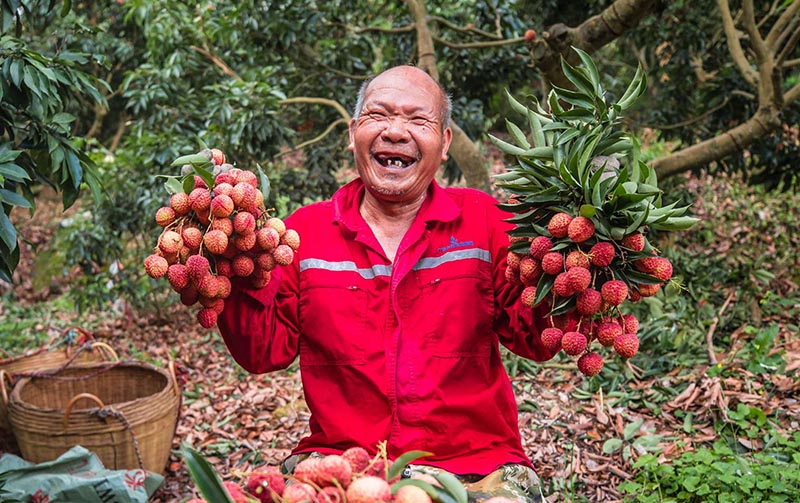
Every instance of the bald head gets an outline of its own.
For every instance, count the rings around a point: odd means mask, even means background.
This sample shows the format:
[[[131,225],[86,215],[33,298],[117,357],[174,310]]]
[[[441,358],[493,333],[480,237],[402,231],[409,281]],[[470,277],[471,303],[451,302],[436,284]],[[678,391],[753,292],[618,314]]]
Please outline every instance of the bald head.
[[[425,71],[417,67],[409,65],[403,65],[390,68],[366,80],[362,85],[359,91],[354,111],[353,119],[358,119],[363,109],[364,102],[368,89],[372,83],[384,76],[389,76],[394,74],[399,75],[406,79],[409,83],[420,87],[429,86],[432,91],[438,93],[439,97],[439,119],[443,129],[448,127],[451,119],[452,107],[451,99],[447,92]]]

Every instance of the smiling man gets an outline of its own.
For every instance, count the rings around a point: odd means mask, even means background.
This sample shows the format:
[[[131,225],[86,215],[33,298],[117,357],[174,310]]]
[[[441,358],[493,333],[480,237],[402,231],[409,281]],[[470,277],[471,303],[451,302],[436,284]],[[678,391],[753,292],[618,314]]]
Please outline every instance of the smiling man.
[[[237,281],[217,324],[234,358],[246,369],[257,374],[286,368],[299,356],[305,397],[311,414],[309,435],[301,440],[284,466],[289,469],[304,456],[337,453],[358,445],[372,452],[384,440],[391,458],[413,449],[433,452],[410,472],[445,470],[462,477],[474,502],[499,494],[523,501],[541,501],[539,483],[521,444],[515,398],[500,355],[499,344],[524,357],[542,361],[554,356],[540,342],[545,312],[524,308],[518,300],[521,289],[504,280],[510,215],[499,210],[493,197],[472,189],[442,187],[433,179],[451,144],[449,97],[427,73],[413,66],[397,66],[382,73],[362,86],[349,131],[350,145],[359,177],[338,190],[329,201],[312,204],[298,210],[285,221],[303,237],[294,264],[273,271],[271,283],[259,290]]]

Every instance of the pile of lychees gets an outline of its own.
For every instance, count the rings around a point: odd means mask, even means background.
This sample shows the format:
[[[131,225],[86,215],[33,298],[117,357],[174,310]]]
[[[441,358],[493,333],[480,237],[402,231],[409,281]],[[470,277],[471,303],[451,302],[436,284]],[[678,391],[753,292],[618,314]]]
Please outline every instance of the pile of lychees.
[[[227,163],[224,153],[218,149],[207,149],[198,153],[177,159],[173,164],[182,166],[181,182],[166,185],[174,191],[169,198],[169,204],[156,210],[155,221],[162,229],[153,253],[144,260],[146,274],[155,279],[166,277],[173,289],[180,294],[181,303],[188,306],[200,304],[197,319],[200,325],[206,328],[213,327],[224,307],[225,299],[231,294],[231,278],[246,278],[255,289],[265,286],[270,282],[271,270],[277,266],[290,264],[301,241],[296,231],[287,228],[280,218],[270,216],[264,205],[264,193],[259,189],[258,177],[254,172],[237,168]]]
[[[531,108],[509,96],[512,109],[525,117],[529,132],[509,121],[509,131],[513,144],[493,137],[495,144],[505,153],[515,156],[518,162],[498,177],[498,185],[511,195],[501,207],[514,214],[506,270],[507,281],[524,287],[520,301],[530,307],[547,306],[549,326],[541,332],[542,343],[554,351],[562,350],[577,361],[578,370],[589,377],[598,374],[605,363],[602,355],[591,346],[612,347],[621,358],[632,358],[639,350],[639,320],[626,312],[624,303],[655,295],[673,276],[673,265],[647,240],[648,232],[689,229],[698,219],[684,215],[688,207],[663,203],[655,171],[639,159],[636,139],[619,131],[621,115],[645,91],[646,83],[641,67],[619,100],[610,104],[601,85],[598,72],[588,54],[576,49],[583,66],[574,67],[562,60],[563,73],[572,85],[571,90],[554,86],[547,99],[548,110],[533,98]]]
[[[375,455],[371,455],[362,447],[352,447],[339,454],[332,454],[321,457],[308,457],[297,464],[292,475],[284,475],[277,467],[267,466],[243,475],[239,483],[229,480],[221,484],[234,503],[298,503],[302,502],[329,503],[428,503],[439,501],[467,503],[468,495],[465,487],[452,475],[445,473],[433,475],[420,473],[404,479],[399,478],[401,470],[380,451]],[[486,503],[512,503],[516,500],[499,497],[490,498]],[[186,503],[205,503],[205,499],[195,498]]]

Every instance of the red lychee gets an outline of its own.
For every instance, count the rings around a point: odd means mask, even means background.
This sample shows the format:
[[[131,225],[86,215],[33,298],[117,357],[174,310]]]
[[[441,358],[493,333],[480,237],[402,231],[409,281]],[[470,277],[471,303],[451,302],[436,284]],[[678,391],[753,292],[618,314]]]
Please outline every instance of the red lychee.
[[[612,346],[616,337],[623,334],[623,329],[617,321],[609,320],[605,320],[600,323],[596,332],[597,339],[603,346],[608,347]]]
[[[537,290],[535,286],[527,286],[522,292],[520,296],[520,300],[524,306],[532,308],[535,304],[534,303],[536,295]]]
[[[196,227],[187,227],[182,230],[181,236],[184,244],[184,246],[192,250],[195,250],[199,248],[202,243],[203,236],[202,231]]]
[[[523,285],[519,274],[519,268],[511,267],[507,267],[504,274],[506,279],[510,284],[517,285]]]
[[[322,473],[322,458],[316,457],[308,457],[297,464],[293,473],[294,477],[299,481],[319,486],[321,484],[323,476]]]
[[[216,279],[218,284],[217,297],[221,299],[225,299],[230,295],[232,288],[232,284],[229,278],[225,276],[218,275]]]
[[[180,292],[180,300],[183,305],[187,306],[191,306],[198,302],[199,298],[199,293],[193,285],[189,284]]]
[[[574,267],[580,267],[584,268],[589,269],[591,265],[588,255],[583,252],[579,250],[573,250],[567,254],[565,261],[565,265],[567,270],[568,270]]]
[[[215,165],[220,165],[225,163],[226,162],[226,158],[222,150],[216,148],[212,148],[214,149],[211,149],[212,159]]]
[[[180,234],[171,230],[166,230],[159,236],[158,245],[159,249],[166,254],[173,254],[178,252],[183,245],[183,241]]]
[[[347,489],[346,494],[346,499],[348,503],[375,503],[382,502],[387,503],[391,501],[391,490],[387,481],[381,478],[374,476],[364,476],[353,481]]]
[[[280,218],[272,217],[267,220],[266,225],[274,229],[278,232],[279,236],[282,236],[286,231],[286,227],[284,222]]]
[[[400,486],[395,495],[394,503],[432,503],[431,497],[420,487],[413,485]]]
[[[598,267],[606,267],[610,265],[615,255],[615,250],[613,244],[609,242],[597,242],[590,250],[589,255],[591,258],[591,263]]]
[[[184,264],[177,264],[170,265],[167,272],[167,277],[170,284],[176,292],[181,292],[189,283],[188,269]]]
[[[637,354],[639,345],[639,340],[637,336],[626,332],[625,334],[619,335],[614,341],[613,345],[616,352],[623,358],[631,358]]]
[[[292,249],[287,245],[280,245],[271,252],[276,262],[280,265],[288,265],[292,263],[294,257],[294,253]]]
[[[545,236],[538,236],[531,241],[530,250],[530,255],[534,258],[538,260],[542,259],[546,253],[550,251],[552,247],[552,241],[549,237]]]
[[[230,196],[221,194],[214,197],[211,202],[210,209],[213,216],[217,218],[224,218],[231,215],[235,206],[233,201]]]
[[[216,324],[218,315],[214,309],[210,308],[203,308],[198,312],[197,316],[197,320],[200,325],[205,328],[212,328]]]
[[[182,216],[188,214],[191,209],[189,195],[183,192],[178,192],[171,195],[169,202],[170,206],[175,212],[177,216]]]
[[[345,488],[347,488],[351,482],[353,472],[352,468],[346,459],[339,455],[333,454],[323,457],[321,463],[321,469],[319,485],[324,486],[334,485],[338,484]]]
[[[592,277],[591,273],[588,269],[581,267],[573,267],[566,272],[567,282],[570,289],[576,293],[582,292],[588,288],[591,283]]]
[[[579,314],[588,317],[595,315],[601,309],[603,300],[601,294],[596,290],[588,288],[582,292],[578,293],[576,308]]]
[[[283,503],[290,503],[311,502],[315,501],[316,491],[314,487],[306,483],[301,482],[297,482],[286,486],[282,496]]]
[[[655,295],[660,290],[662,285],[658,283],[653,284],[638,284],[636,288],[640,296],[645,297],[651,297]]]
[[[285,488],[285,480],[278,467],[266,467],[252,473],[248,476],[245,487],[248,492],[257,498],[263,503],[279,503]]]
[[[280,244],[285,244],[291,247],[293,251],[297,251],[300,245],[300,238],[298,233],[293,229],[287,229],[280,239]]]
[[[650,274],[664,281],[667,281],[671,279],[673,272],[673,267],[671,263],[668,259],[662,257],[658,257],[654,259],[654,263],[652,268]]]
[[[210,230],[204,235],[203,242],[208,251],[216,255],[220,255],[224,253],[228,245],[228,237],[222,230]]]
[[[562,213],[557,213],[551,217],[547,227],[548,231],[553,237],[560,238],[566,237],[568,234],[568,226],[572,220],[572,216],[566,213],[560,212]]]
[[[170,207],[161,207],[156,211],[155,216],[155,220],[158,225],[162,227],[165,227],[175,221],[177,215],[174,209]]]
[[[525,42],[530,43],[532,42],[536,39],[537,35],[536,31],[532,29],[527,29],[524,34],[524,38]]]
[[[564,257],[560,252],[548,252],[543,256],[541,264],[542,269],[545,273],[553,275],[557,274],[563,271],[565,266]]]
[[[594,351],[583,355],[578,359],[577,365],[580,372],[589,377],[597,375],[603,367],[604,362],[602,356]]]
[[[167,259],[161,256],[155,254],[151,254],[144,260],[145,271],[151,278],[158,279],[167,274],[169,266]]]
[[[258,182],[256,174],[250,171],[246,170],[241,170],[238,174],[236,179],[237,183],[244,183],[248,184],[254,188],[258,188]]]
[[[219,182],[219,177],[216,178],[217,182],[214,187],[213,191],[215,196],[220,195],[226,195],[230,197],[233,187],[231,184],[223,182]]]
[[[223,485],[225,489],[228,493],[234,503],[249,503],[249,499],[242,489],[235,482],[229,481],[224,481]]]
[[[232,268],[234,275],[242,277],[247,277],[253,272],[254,268],[254,263],[252,259],[247,255],[239,254],[233,258],[232,263]]]
[[[233,241],[234,245],[238,250],[243,251],[248,251],[254,248],[256,244],[256,236],[254,232],[250,232],[252,233],[240,234],[234,237]]]
[[[562,272],[555,277],[552,290],[557,296],[562,297],[570,297],[575,293],[571,287],[567,276],[567,272]]]
[[[251,213],[247,212],[238,212],[233,219],[233,228],[237,234],[247,234],[255,232],[256,226],[256,222],[255,218]]]
[[[199,214],[205,210],[210,209],[211,201],[211,194],[209,190],[205,188],[194,188],[189,194],[191,206],[194,211]]]
[[[621,321],[621,325],[625,333],[637,334],[639,329],[639,321],[634,315],[630,314],[623,314]]]
[[[561,343],[564,352],[571,356],[575,356],[582,353],[586,348],[588,344],[587,337],[582,333],[574,331],[568,331],[562,336]]]
[[[546,348],[552,351],[558,351],[561,347],[561,343],[563,336],[563,332],[560,328],[550,327],[542,330],[540,337],[543,344]]]
[[[257,246],[262,250],[270,252],[276,248],[280,243],[280,236],[277,230],[269,226],[265,226],[256,231]]]
[[[629,249],[633,251],[641,251],[644,249],[646,240],[644,235],[639,232],[634,232],[634,233],[624,236],[620,242],[622,246]]]
[[[591,238],[595,232],[595,227],[593,222],[588,218],[582,216],[578,216],[572,219],[568,225],[568,237],[574,242],[578,243],[583,242]]]
[[[215,276],[208,271],[205,275],[194,281],[194,285],[200,295],[212,298],[217,296],[219,289],[219,285]]]
[[[601,295],[606,303],[612,306],[620,305],[628,296],[628,288],[626,283],[621,280],[610,280],[602,284],[601,291]]]
[[[362,473],[368,466],[372,458],[364,448],[356,446],[346,449],[341,455],[350,465],[352,469],[352,473]]]
[[[539,261],[528,255],[522,258],[519,265],[519,277],[523,284],[527,286],[532,286],[537,283],[542,274],[542,270]]]

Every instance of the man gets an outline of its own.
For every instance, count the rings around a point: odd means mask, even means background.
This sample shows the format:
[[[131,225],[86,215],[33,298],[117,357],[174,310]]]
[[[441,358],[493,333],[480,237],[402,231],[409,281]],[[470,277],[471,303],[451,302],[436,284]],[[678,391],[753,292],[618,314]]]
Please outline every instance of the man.
[[[428,450],[434,455],[423,460],[427,468],[446,470],[476,484],[467,487],[488,496],[507,478],[523,479],[520,500],[536,501],[542,495],[521,444],[515,399],[499,353],[499,342],[521,356],[541,361],[554,356],[539,341],[545,313],[524,308],[518,300],[521,289],[504,281],[509,225],[491,196],[473,189],[441,188],[433,178],[446,155],[453,135],[449,127],[450,103],[448,96],[426,72],[408,65],[388,69],[363,86],[350,127],[350,143],[359,177],[338,190],[331,200],[302,207],[285,221],[288,227],[297,230],[303,242],[292,265],[274,270],[270,284],[256,291],[237,283],[218,324],[232,355],[246,369],[257,374],[285,368],[299,355],[305,397],[311,412],[309,436],[301,440],[293,454],[332,454],[357,445],[372,451],[385,439],[390,458],[411,450]]]

